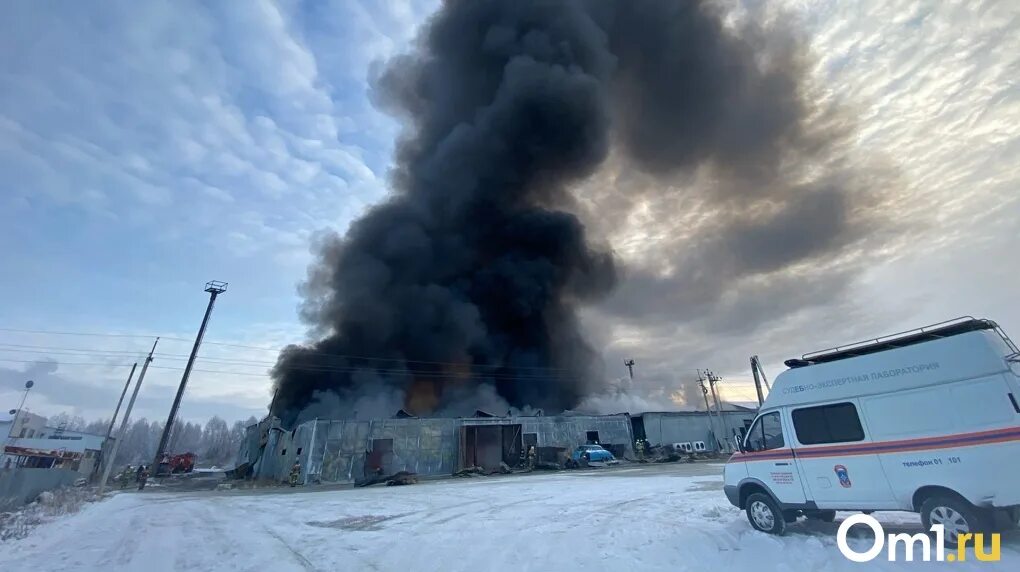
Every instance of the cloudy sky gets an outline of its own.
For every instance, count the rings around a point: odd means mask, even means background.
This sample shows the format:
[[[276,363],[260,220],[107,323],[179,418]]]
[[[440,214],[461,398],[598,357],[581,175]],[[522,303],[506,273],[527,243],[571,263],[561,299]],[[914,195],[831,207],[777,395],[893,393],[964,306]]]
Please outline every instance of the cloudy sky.
[[[26,378],[37,382],[26,405],[42,415],[66,411],[93,418],[110,414],[132,364],[146,353],[156,335],[163,336],[137,405],[140,416],[164,419],[206,301],[203,284],[213,278],[231,283],[217,306],[181,414],[196,421],[216,414],[231,419],[263,414],[270,395],[267,371],[281,346],[307,337],[296,311],[312,245],[323,231],[343,229],[387,192],[387,173],[398,125],[369,103],[367,79],[386,58],[406,50],[417,26],[436,7],[433,2],[343,1],[220,3],[10,3],[0,24],[0,254],[0,410],[16,407]],[[624,357],[638,361],[632,393],[653,403],[691,379],[696,367],[714,369],[732,399],[751,399],[747,357],[758,353],[773,377],[784,359],[816,349],[968,314],[991,317],[1020,337],[1020,267],[1016,254],[1020,207],[1020,5],[1014,2],[790,2],[773,6],[806,45],[808,93],[815,107],[839,118],[846,132],[829,157],[853,172],[863,202],[880,209],[877,223],[835,255],[760,272],[741,272],[712,239],[716,217],[686,194],[640,193],[641,181],[607,168],[575,191],[595,240],[605,240],[626,265],[628,276],[615,296],[584,313],[589,336],[604,354],[610,375],[622,375]]]

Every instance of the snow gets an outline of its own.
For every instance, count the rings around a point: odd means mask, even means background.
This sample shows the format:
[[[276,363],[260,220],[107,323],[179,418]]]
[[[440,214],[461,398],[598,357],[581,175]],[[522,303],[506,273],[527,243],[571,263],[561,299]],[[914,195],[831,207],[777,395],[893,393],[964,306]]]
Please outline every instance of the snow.
[[[0,544],[0,570],[230,570],[319,570],[444,571],[588,569],[595,570],[752,570],[756,572],[818,570],[929,570],[949,563],[875,561],[861,565],[845,560],[835,545],[836,524],[800,521],[782,538],[752,531],[742,512],[728,504],[721,490],[721,467],[716,463],[618,467],[594,471],[430,481],[411,486],[313,491],[287,488],[257,491],[237,491],[120,493],[105,501],[88,505],[82,512],[39,527],[26,539]],[[954,562],[953,570],[1013,570],[1020,561],[1020,536],[1003,537],[1002,558],[999,563]],[[891,532],[916,532],[921,529],[915,514],[875,513]]]

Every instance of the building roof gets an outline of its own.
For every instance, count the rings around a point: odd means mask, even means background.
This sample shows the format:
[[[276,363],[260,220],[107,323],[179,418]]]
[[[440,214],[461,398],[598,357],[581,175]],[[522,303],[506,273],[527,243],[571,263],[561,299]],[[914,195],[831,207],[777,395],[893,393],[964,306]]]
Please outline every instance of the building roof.
[[[40,439],[36,438],[18,438],[16,439],[10,439],[5,446],[5,451],[9,453],[13,453],[17,450],[21,454],[30,454],[38,456],[49,456],[62,457],[66,453],[82,453],[88,448],[87,443],[83,440],[60,440],[45,438]]]

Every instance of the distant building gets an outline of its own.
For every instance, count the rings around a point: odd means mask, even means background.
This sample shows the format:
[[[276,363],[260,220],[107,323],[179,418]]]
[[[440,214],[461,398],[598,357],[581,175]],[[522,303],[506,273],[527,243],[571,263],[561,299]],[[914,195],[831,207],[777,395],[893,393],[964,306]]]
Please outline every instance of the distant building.
[[[97,468],[106,439],[104,435],[98,435],[48,426],[46,418],[26,411],[19,411],[13,416],[6,419],[0,419],[0,437],[3,447],[0,457],[0,468],[16,467],[35,468],[63,468],[73,470],[85,476],[91,475]]]
[[[757,409],[749,404],[722,403],[720,416],[713,410],[710,414],[703,411],[687,411],[647,412],[631,416],[635,439],[642,439],[652,446],[701,441],[705,443],[707,452],[721,452],[720,449],[733,451],[737,440],[741,439],[757,414]],[[713,440],[713,427],[717,434]]]
[[[45,426],[48,418],[23,410],[19,410],[9,419],[0,421],[0,436],[11,438],[33,438],[40,437],[45,431]]]

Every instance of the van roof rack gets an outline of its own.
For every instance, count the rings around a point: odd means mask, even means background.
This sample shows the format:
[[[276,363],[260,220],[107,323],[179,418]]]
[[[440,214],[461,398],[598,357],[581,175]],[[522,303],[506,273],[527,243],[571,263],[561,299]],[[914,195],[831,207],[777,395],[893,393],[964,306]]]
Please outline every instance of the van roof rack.
[[[919,328],[864,341],[803,354],[800,359],[790,359],[784,363],[789,367],[794,368],[841,360],[925,342],[979,330],[995,330],[1016,352],[1016,348],[995,322],[985,319],[978,319],[971,316],[966,316]]]

